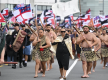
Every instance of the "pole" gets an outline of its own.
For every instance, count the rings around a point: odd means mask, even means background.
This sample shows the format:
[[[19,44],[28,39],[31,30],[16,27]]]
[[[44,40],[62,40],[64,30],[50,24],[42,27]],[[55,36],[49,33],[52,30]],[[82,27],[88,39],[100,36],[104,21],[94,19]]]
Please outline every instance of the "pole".
[[[80,16],[81,14],[81,4],[80,0],[79,0],[79,4],[80,10]],[[81,25],[79,26],[80,29],[80,27],[81,26],[82,26],[82,19],[81,21]]]
[[[104,14],[104,0],[103,1],[103,16]]]
[[[1,12],[1,0],[0,1],[0,14]]]
[[[36,18],[37,20],[37,5],[36,3],[35,9],[36,13],[35,11]]]
[[[25,6],[26,4],[26,0],[25,1]]]

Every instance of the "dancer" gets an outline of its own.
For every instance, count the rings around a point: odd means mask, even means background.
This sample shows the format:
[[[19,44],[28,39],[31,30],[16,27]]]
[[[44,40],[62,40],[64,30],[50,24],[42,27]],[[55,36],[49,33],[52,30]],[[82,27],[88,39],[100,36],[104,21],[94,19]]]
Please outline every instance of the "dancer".
[[[77,44],[80,44],[81,43],[80,47],[81,46],[82,47],[81,54],[82,65],[84,74],[84,75],[80,77],[82,78],[88,78],[89,77],[88,74],[90,70],[90,68],[92,65],[92,61],[96,60],[95,59],[95,53],[91,51],[93,50],[91,50],[92,46],[93,46],[97,44],[97,40],[96,36],[92,33],[89,32],[89,26],[83,26],[83,32],[84,30],[83,36],[81,35],[80,34],[77,40]],[[88,36],[89,36],[89,37],[88,38]]]

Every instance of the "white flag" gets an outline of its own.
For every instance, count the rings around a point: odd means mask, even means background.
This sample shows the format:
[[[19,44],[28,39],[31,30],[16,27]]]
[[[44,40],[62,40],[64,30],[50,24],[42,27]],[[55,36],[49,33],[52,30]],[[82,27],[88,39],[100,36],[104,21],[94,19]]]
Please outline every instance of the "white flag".
[[[72,14],[80,12],[78,6],[78,0],[73,0],[66,2],[65,3],[63,2],[54,3],[56,4],[52,5],[52,9],[55,15],[60,16],[61,16],[61,19],[64,19],[64,17],[69,15]]]

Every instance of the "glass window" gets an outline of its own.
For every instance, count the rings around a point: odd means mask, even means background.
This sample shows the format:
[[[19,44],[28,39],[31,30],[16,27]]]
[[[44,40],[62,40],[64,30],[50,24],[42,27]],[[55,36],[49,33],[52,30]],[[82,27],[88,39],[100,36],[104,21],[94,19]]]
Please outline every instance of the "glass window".
[[[49,11],[52,7],[51,6],[47,6],[47,8]]]
[[[43,6],[39,5],[37,6],[37,10],[42,11],[42,7]]]
[[[48,7],[43,5],[43,9],[41,10],[46,10],[47,8]]]
[[[13,10],[13,4],[10,5],[10,10]]]
[[[11,9],[10,4],[7,5],[9,6],[7,6],[9,10]]]

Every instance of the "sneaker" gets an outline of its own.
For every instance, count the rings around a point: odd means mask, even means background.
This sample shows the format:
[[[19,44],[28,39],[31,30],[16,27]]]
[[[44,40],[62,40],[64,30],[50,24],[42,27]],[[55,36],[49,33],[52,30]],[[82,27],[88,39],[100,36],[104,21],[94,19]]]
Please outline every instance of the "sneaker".
[[[19,64],[19,68],[22,68],[22,64]]]
[[[25,63],[24,67],[27,67],[27,63]]]
[[[25,60],[21,61],[23,62],[23,66],[25,66]]]
[[[16,64],[12,65],[12,68],[15,69],[16,69]]]
[[[108,65],[106,63],[105,67],[107,67]]]

